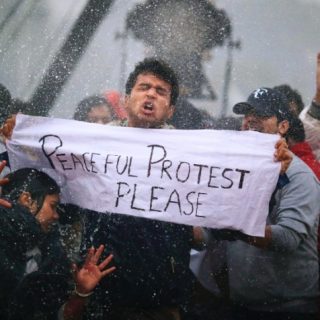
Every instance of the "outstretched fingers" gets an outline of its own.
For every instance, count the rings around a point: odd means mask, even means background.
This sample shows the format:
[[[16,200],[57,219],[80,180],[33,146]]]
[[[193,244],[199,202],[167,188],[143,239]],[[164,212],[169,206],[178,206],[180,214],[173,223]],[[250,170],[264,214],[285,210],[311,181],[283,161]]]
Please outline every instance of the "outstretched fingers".
[[[91,263],[94,263],[92,264],[97,265],[102,253],[104,249],[104,245],[100,245],[96,251],[95,250],[94,254],[91,259]]]
[[[83,267],[87,267],[91,262],[92,264],[92,259],[95,253],[95,249],[96,248],[92,247],[88,250],[88,252],[86,256],[85,263],[84,261]]]
[[[113,272],[114,270],[115,272],[116,267],[114,266],[112,267],[111,267],[103,271],[101,271],[102,278],[103,277],[104,277],[109,274]]]
[[[100,266],[98,266],[101,271],[112,261],[113,257],[113,256],[111,253],[109,256],[102,261],[99,265]]]

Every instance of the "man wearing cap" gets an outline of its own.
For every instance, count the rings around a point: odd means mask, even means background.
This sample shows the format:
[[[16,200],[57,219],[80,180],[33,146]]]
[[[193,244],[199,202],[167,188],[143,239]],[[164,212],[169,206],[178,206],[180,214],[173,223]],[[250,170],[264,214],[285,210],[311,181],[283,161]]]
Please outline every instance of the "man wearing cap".
[[[320,186],[319,182],[313,173],[301,160],[294,156],[292,161],[286,173],[289,182],[281,187],[277,187],[270,202],[270,210],[265,231],[265,237],[261,238],[253,237],[244,237],[240,240],[229,242],[227,255],[228,259],[230,294],[231,299],[234,304],[234,319],[315,319],[317,312],[317,306],[319,270],[317,247],[317,232],[320,208]],[[287,100],[279,91],[267,88],[260,88],[251,93],[246,102],[236,104],[232,110],[237,114],[244,115],[242,130],[253,130],[265,133],[279,134],[284,138],[289,128],[290,113]]]

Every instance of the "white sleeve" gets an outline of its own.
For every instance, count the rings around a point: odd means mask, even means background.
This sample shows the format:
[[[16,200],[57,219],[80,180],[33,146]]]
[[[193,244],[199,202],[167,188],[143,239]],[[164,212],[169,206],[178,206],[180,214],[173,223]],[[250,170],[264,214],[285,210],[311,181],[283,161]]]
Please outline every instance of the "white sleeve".
[[[320,120],[312,117],[308,112],[308,111],[310,107],[306,107],[301,113],[299,117],[302,121],[303,122],[306,136],[306,140],[310,145],[317,160],[320,160]]]

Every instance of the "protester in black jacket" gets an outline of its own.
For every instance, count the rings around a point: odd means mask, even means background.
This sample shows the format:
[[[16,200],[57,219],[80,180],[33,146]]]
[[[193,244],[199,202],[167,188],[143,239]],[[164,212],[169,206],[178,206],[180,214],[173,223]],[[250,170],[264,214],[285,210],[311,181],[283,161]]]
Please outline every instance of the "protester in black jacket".
[[[66,301],[66,313],[76,316],[82,313],[85,306],[86,300],[102,277],[114,270],[114,268],[103,270],[112,258],[111,256],[98,265],[97,262],[104,248],[100,246],[98,250],[90,249],[84,265],[80,270],[74,265],[75,291],[69,298],[68,285],[71,279],[71,266],[60,244],[58,234],[54,224],[59,218],[56,208],[59,202],[59,195],[60,189],[56,182],[46,174],[34,169],[25,168],[16,171],[6,176],[9,180],[2,188],[2,195],[12,204],[11,208],[0,207],[0,319],[54,319],[61,305]]]

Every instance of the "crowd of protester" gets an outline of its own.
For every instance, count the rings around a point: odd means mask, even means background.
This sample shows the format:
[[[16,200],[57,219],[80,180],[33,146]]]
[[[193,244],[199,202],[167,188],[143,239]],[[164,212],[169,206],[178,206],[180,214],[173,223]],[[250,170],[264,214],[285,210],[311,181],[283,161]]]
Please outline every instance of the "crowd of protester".
[[[270,201],[264,237],[249,236],[233,230],[212,230],[112,213],[104,214],[66,204],[59,204],[60,189],[57,183],[45,173],[31,168],[20,169],[10,173],[0,180],[2,190],[0,213],[1,226],[0,265],[0,319],[107,319],[111,320],[258,319],[316,319],[319,315],[319,259],[318,235],[320,204],[320,165],[319,160],[320,136],[320,53],[317,62],[316,95],[310,107],[304,107],[301,96],[287,85],[280,85],[273,88],[261,87],[253,91],[245,102],[237,103],[233,108],[234,113],[242,117],[215,119],[205,112],[197,109],[183,97],[179,97],[179,83],[174,71],[166,64],[155,59],[146,59],[138,64],[128,78],[123,99],[113,93],[86,97],[76,106],[74,120],[129,127],[168,129],[212,129],[251,130],[280,135],[283,139],[276,144],[276,159],[281,162],[281,175]],[[7,89],[1,85],[0,108],[7,111],[2,114],[2,127],[3,143],[10,138],[16,119],[8,115],[20,112],[28,113],[28,104],[13,99]],[[193,248],[204,254],[198,264],[207,263],[200,274],[190,269],[190,253]],[[214,284],[215,290],[203,283],[210,277]],[[6,166],[8,159],[2,157],[0,172]]]

